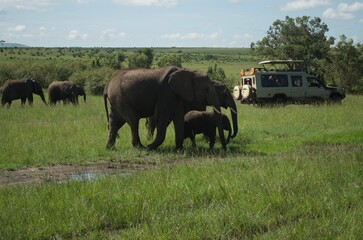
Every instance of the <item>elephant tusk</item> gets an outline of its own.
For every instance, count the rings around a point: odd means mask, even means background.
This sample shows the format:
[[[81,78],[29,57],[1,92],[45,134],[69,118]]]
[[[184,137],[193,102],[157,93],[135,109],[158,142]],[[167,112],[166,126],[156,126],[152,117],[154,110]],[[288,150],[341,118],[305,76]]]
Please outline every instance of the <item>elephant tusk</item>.
[[[218,113],[219,114],[221,114],[221,112],[214,107],[214,109],[213,107],[214,111]]]
[[[236,114],[237,114],[237,111],[231,108],[230,107],[231,112],[232,112]]]

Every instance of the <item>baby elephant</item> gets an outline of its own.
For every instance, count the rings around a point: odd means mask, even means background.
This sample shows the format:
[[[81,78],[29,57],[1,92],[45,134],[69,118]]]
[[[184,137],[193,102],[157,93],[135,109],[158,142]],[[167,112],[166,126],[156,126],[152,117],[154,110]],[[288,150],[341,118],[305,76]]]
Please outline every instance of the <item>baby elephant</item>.
[[[195,135],[202,133],[209,138],[210,143],[209,144],[209,148],[212,150],[215,142],[216,130],[216,119],[213,112],[205,111],[198,111],[194,110],[185,114],[184,119],[184,138],[190,138],[194,147],[196,146],[195,139]],[[228,130],[228,136],[226,142],[227,145],[231,136],[231,126],[230,122],[228,118],[225,114],[221,114],[222,117],[223,127],[224,130]]]

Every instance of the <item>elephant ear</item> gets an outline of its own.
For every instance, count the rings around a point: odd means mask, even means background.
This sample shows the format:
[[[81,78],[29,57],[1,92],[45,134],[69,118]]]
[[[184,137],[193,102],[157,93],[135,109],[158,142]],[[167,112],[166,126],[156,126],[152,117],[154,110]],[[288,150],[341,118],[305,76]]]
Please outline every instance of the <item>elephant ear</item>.
[[[190,71],[182,69],[179,70],[171,74],[169,80],[168,85],[169,83],[169,88],[177,94],[181,96],[186,101],[190,102],[194,99],[194,95],[193,82],[194,73]]]

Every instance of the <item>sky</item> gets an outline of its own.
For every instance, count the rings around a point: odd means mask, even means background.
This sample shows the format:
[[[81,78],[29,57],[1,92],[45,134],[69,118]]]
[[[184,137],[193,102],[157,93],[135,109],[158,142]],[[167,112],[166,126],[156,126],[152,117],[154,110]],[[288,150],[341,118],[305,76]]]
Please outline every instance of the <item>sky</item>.
[[[329,30],[325,36],[334,37],[338,40],[341,35],[353,39],[355,43],[363,43],[363,1],[315,0],[171,0],[0,0],[0,39],[10,43],[19,43],[34,47],[250,47],[251,42],[256,42],[266,36],[268,28],[277,20],[284,20],[286,16],[293,18],[304,16],[318,17],[328,25]]]

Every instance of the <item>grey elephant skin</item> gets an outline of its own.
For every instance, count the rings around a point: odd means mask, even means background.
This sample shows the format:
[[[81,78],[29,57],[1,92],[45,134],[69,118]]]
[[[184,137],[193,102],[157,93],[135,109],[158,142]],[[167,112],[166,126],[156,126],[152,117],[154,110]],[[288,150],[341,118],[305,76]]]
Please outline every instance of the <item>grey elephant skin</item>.
[[[44,94],[41,85],[36,81],[29,79],[19,79],[15,80],[7,80],[3,85],[1,88],[2,94],[1,102],[2,106],[8,104],[8,107],[10,107],[13,100],[21,99],[21,104],[23,107],[27,99],[30,106],[32,106],[33,102],[33,94],[39,95],[41,98],[44,104],[47,104],[45,100]]]
[[[230,108],[231,118],[232,118],[233,132],[231,136],[232,139],[237,135],[238,131],[238,125],[237,108],[236,103],[233,96],[232,95],[231,91],[222,83],[213,80],[213,84],[217,94],[220,102],[220,106],[226,109]]]
[[[220,104],[220,106],[226,109],[230,109],[233,127],[233,132],[231,136],[231,138],[233,138],[237,135],[238,131],[237,107],[234,99],[231,93],[227,87],[222,83],[216,81],[212,81],[218,97]],[[156,125],[156,120],[152,118],[154,117],[149,117],[146,121],[146,126],[148,130],[147,139],[152,139]],[[185,109],[185,114],[192,109]],[[202,109],[197,109],[200,110],[205,111],[206,109],[204,108]]]
[[[78,100],[78,96],[83,96],[84,98],[84,102],[86,102],[86,94],[82,86],[79,86],[74,83],[70,81],[54,81],[49,85],[48,90],[49,104],[54,105],[59,101],[63,101],[64,104],[70,102],[75,105],[79,104]]]
[[[193,110],[184,115],[184,135],[185,139],[190,138],[194,147],[196,146],[195,139],[195,135],[199,134],[203,134],[209,138],[209,147],[212,151],[215,143],[216,129],[216,118],[215,112],[203,111],[199,111]],[[222,114],[223,129],[228,131],[228,136],[226,142],[227,145],[231,137],[231,133],[232,131],[230,122],[228,118],[225,114]]]
[[[140,119],[155,116],[157,124],[157,134],[155,140],[146,147],[151,150],[155,149],[162,144],[165,139],[166,131],[170,119],[174,124],[176,147],[177,151],[183,148],[184,134],[184,113],[187,108],[197,109],[204,108],[208,105],[213,106],[216,112],[217,126],[222,147],[226,149],[221,116],[220,115],[220,106],[219,101],[212,83],[208,76],[200,73],[175,67],[166,67],[168,68],[150,69],[128,69],[122,70],[115,74],[107,84],[104,90],[104,100],[109,129],[109,135],[106,148],[113,149],[115,146],[117,131],[126,123],[130,126],[132,133],[132,145],[137,148],[144,148],[140,141],[138,128]],[[110,102],[110,114],[108,114],[108,109],[107,102]]]

